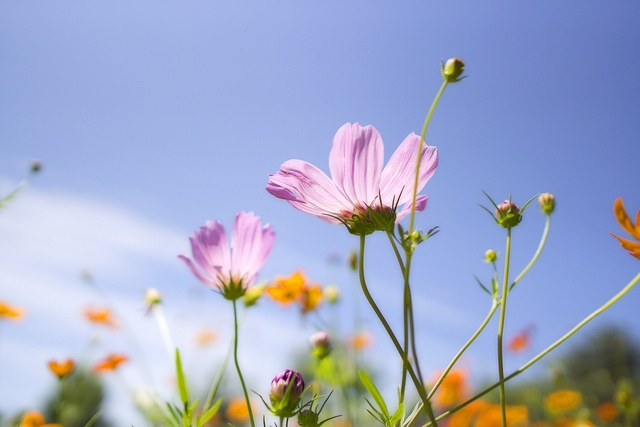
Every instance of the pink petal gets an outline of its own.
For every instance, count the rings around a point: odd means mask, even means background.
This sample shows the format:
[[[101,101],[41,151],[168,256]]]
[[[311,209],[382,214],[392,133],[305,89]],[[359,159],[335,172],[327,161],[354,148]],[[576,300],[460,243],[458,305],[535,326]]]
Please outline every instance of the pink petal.
[[[332,178],[336,185],[354,205],[364,205],[371,204],[378,195],[381,173],[384,160],[383,144],[381,136],[375,128],[370,125],[363,127],[357,123],[353,124],[347,123],[338,130],[334,138],[329,160],[329,164]]]
[[[178,259],[179,258],[184,261],[195,276],[204,284],[213,288],[219,288],[217,280],[214,280],[202,274],[199,269],[195,267],[195,266],[189,258],[184,255],[178,255]]]
[[[412,198],[415,178],[415,170],[417,159],[417,151],[421,137],[412,132],[400,145],[393,154],[382,172],[380,187],[380,192],[383,204],[389,206],[393,201],[402,204],[409,202]],[[422,154],[418,184],[418,192],[422,190],[428,181],[435,172],[438,162],[437,149],[423,143]]]
[[[326,174],[315,166],[307,162],[293,159],[283,163],[278,172],[270,177],[266,188],[268,192],[275,196],[286,200],[298,210],[315,215],[330,222],[338,223],[338,221],[330,217],[330,215],[340,216],[343,212],[352,212],[353,204],[343,196]]]
[[[399,223],[406,215],[410,214],[411,210],[412,203],[409,202],[404,204],[401,210],[397,212],[396,219],[395,223]],[[426,207],[428,197],[424,195],[418,195],[416,198],[416,212],[423,211]]]
[[[275,234],[267,224],[263,229],[260,222],[260,218],[251,213],[242,212],[237,214],[233,224],[231,241],[232,249],[232,266],[231,270],[235,279],[242,279],[246,280],[245,285],[248,286],[252,283],[261,267],[264,265],[274,242]]]

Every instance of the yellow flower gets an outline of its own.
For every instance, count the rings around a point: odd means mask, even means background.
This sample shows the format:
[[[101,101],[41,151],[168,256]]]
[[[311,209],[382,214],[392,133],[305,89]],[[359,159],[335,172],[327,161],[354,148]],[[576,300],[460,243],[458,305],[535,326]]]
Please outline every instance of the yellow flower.
[[[287,305],[298,300],[306,283],[306,279],[301,271],[296,271],[290,277],[277,276],[273,284],[268,285],[265,289],[268,295],[276,301],[284,305]]]
[[[55,374],[59,379],[61,379],[71,374],[75,366],[73,359],[66,359],[65,361],[59,362],[55,360],[49,361],[48,365],[51,372]]]
[[[249,421],[249,413],[245,398],[237,398],[230,401],[226,409],[225,414],[226,418],[230,421],[236,423],[243,423]]]
[[[631,255],[639,259],[640,259],[640,209],[636,216],[636,223],[634,224],[629,217],[625,209],[621,198],[618,198],[614,203],[613,209],[617,220],[621,227],[634,238],[639,241],[637,242],[622,238],[612,233],[609,233],[618,240],[623,248],[629,251]]]
[[[309,286],[305,286],[302,291],[300,298],[303,313],[313,310],[319,305],[322,299],[322,290],[320,285],[313,285]]]
[[[23,317],[24,313],[24,309],[20,307],[12,306],[4,301],[0,301],[0,319],[5,318],[13,320],[17,320]]]
[[[559,390],[552,393],[545,398],[545,406],[548,411],[555,414],[570,412],[578,407],[582,402],[582,395],[578,392],[570,390]]]

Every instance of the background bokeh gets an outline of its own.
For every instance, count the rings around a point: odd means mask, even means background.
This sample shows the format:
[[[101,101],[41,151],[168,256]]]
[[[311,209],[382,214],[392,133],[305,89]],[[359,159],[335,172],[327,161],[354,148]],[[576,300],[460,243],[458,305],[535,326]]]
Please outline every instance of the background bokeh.
[[[73,357],[90,362],[109,349],[131,354],[132,362],[107,378],[109,417],[119,425],[142,425],[130,403],[132,389],[169,387],[172,365],[152,318],[144,317],[143,290],[154,286],[163,293],[170,326],[195,382],[205,383],[225,351],[232,330],[230,305],[197,281],[175,255],[188,252],[188,236],[206,220],[218,219],[229,227],[236,212],[253,210],[277,231],[276,245],[261,276],[264,280],[302,268],[314,282],[339,284],[346,298],[360,298],[343,306],[344,320],[362,312],[366,329],[379,331],[343,262],[358,240],[343,229],[299,212],[264,191],[266,180],[288,158],[304,159],[326,170],[332,135],[345,122],[372,124],[383,134],[387,158],[409,132],[418,132],[440,83],[440,62],[455,55],[465,60],[467,78],[447,90],[436,111],[426,140],[439,149],[440,166],[424,191],[429,197],[428,209],[417,218],[422,230],[438,225],[442,231],[419,249],[412,278],[424,371],[440,370],[485,316],[491,302],[475,283],[474,275],[487,281],[492,271],[482,260],[486,248],[504,252],[504,233],[477,204],[487,204],[482,189],[499,201],[510,196],[520,205],[538,192],[553,192],[558,202],[546,251],[509,301],[507,334],[535,326],[530,353],[510,356],[506,366],[516,368],[609,298],[638,272],[638,265],[608,233],[620,231],[612,213],[612,202],[621,195],[632,214],[640,208],[637,168],[640,157],[640,29],[640,2],[576,2],[437,2],[327,1],[229,2],[25,1],[0,3],[0,194],[6,194],[25,176],[32,157],[41,158],[44,168],[0,215],[0,298],[28,309],[23,321],[0,324],[0,412],[13,412],[35,405],[55,383],[45,364],[51,358]],[[266,301],[244,319],[241,347],[251,389],[265,394],[271,377],[289,365],[293,349],[303,349],[314,326],[293,309],[284,310]],[[398,268],[383,236],[373,236],[368,251],[368,278],[392,324],[400,325],[401,294]],[[536,249],[545,218],[534,204],[514,234],[513,269],[522,268]],[[478,381],[495,373],[493,331],[474,345],[462,362]],[[638,289],[589,327],[614,323],[638,335]],[[122,322],[118,332],[97,331],[81,318],[86,306],[111,306]],[[204,351],[193,346],[191,333],[205,325],[219,334],[216,345]],[[380,333],[371,356],[375,365],[397,357]]]

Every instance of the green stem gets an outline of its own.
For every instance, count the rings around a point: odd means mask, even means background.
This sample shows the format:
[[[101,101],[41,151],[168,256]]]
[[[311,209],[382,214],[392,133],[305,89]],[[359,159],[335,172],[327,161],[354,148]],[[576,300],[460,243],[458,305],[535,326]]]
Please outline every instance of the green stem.
[[[408,364],[407,355],[403,350],[393,331],[372,297],[368,289],[364,275],[364,258],[365,236],[361,234],[360,241],[359,276],[362,290],[365,297],[377,316],[387,333],[401,358],[407,367],[408,373],[411,378],[422,401],[424,409],[432,424],[437,427],[437,423],[431,406],[426,394],[424,387],[420,382],[410,364]]]
[[[546,242],[549,231],[550,225],[550,214],[547,214],[545,226],[541,240],[537,249],[534,255],[529,263],[510,285],[511,290],[522,278],[531,268],[535,263],[539,257],[543,249]]]
[[[412,200],[413,202],[410,216],[409,233],[413,232],[415,213],[415,203],[417,196],[420,167],[422,156],[422,146],[424,141],[425,141],[427,129],[436,106],[438,103],[448,83],[447,80],[444,80],[431,105],[423,125],[423,128],[421,134],[420,143],[418,146],[417,161],[415,174]]]
[[[507,228],[507,234],[505,254],[505,261],[504,268],[503,283],[500,306],[500,312],[497,341],[498,343],[498,365],[500,385],[500,402],[502,425],[503,427],[507,427],[506,412],[506,397],[504,381],[503,345],[503,336],[505,319],[507,296],[509,289],[509,269],[510,259],[511,237],[511,228]]]
[[[251,404],[246,387],[241,371],[238,361],[237,353],[238,343],[238,328],[237,305],[237,300],[233,300],[234,324],[234,361],[235,365],[243,391],[248,411],[251,427],[255,427],[255,424],[252,411]]]
[[[532,366],[549,353],[577,332],[584,326],[608,309],[616,302],[626,295],[640,280],[640,273],[638,273],[625,287],[604,304],[582,320],[561,337],[537,355],[531,359],[525,364],[502,380],[497,382],[481,391],[473,397],[461,404],[439,415],[435,420],[439,421],[449,416],[493,390],[508,381],[519,375]],[[430,422],[422,426],[425,427],[435,426]]]
[[[427,398],[431,399],[445,378],[462,355],[481,333],[489,322],[493,316],[497,308],[500,303],[496,300],[494,300],[491,307],[489,312],[481,324],[476,331],[454,357],[443,372],[429,393]]]

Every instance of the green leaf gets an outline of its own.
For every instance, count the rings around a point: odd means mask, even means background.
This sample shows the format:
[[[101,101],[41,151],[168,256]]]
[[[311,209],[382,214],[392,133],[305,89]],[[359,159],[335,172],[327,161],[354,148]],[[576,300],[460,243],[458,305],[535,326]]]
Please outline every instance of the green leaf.
[[[401,420],[404,415],[404,411],[405,407],[403,403],[400,403],[399,407],[397,409],[394,414],[390,417],[389,421],[389,425],[394,425],[399,421]]]
[[[91,427],[97,420],[102,414],[102,410],[98,410],[89,420],[85,425],[85,427]]]
[[[178,387],[181,401],[182,401],[186,408],[188,404],[189,400],[188,392],[180,358],[179,350],[176,347],[176,354],[175,358],[176,364],[176,371]]]
[[[485,287],[477,276],[474,276],[474,277],[479,285],[480,285],[483,290],[485,291],[490,295],[492,295],[492,293]]]
[[[213,406],[203,413],[199,420],[198,425],[198,427],[201,427],[214,416],[217,412],[221,404],[221,399],[219,399]]]
[[[364,371],[360,370],[359,374],[361,381],[364,386],[374,399],[387,420],[389,418],[389,414],[386,403],[376,387],[375,386],[372,381],[367,375]]]

